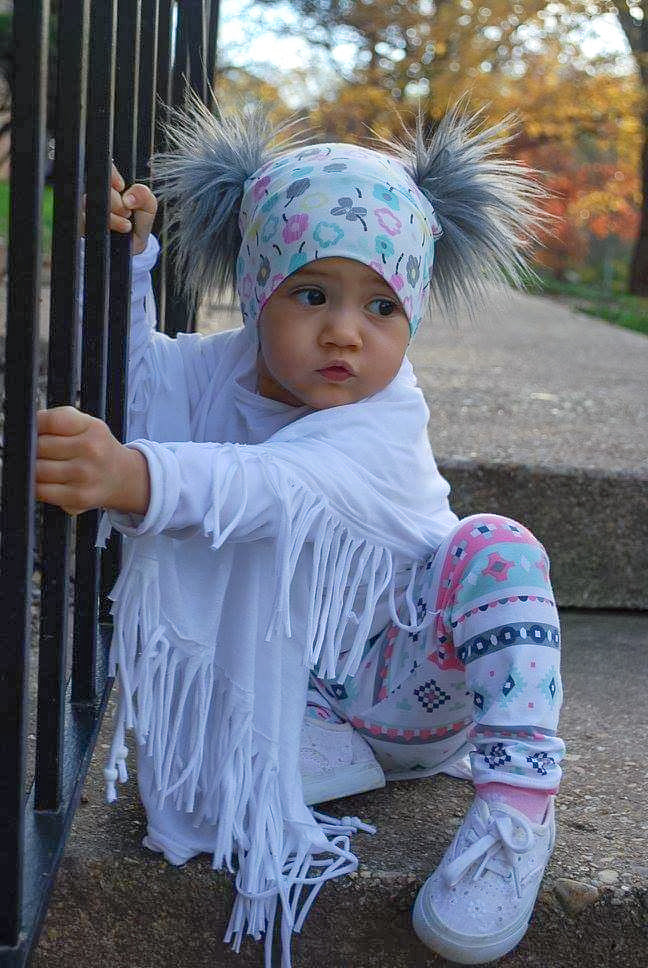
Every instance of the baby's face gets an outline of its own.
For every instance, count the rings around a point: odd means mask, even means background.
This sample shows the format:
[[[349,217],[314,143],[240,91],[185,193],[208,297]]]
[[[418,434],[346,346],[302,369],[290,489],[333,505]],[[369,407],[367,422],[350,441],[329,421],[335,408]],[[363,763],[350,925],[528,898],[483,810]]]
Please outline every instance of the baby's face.
[[[319,410],[359,401],[385,388],[399,370],[410,338],[408,319],[394,291],[372,268],[353,260],[335,257],[312,262],[287,278],[266,303],[259,319],[260,349],[258,361],[259,391],[262,395],[296,406],[304,405]]]

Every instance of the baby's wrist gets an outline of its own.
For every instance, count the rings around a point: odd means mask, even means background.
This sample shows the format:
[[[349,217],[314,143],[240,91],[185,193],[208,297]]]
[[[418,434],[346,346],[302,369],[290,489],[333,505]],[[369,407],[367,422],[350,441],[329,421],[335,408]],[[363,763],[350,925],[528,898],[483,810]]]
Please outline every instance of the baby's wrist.
[[[135,235],[133,235],[133,247],[131,253],[134,273],[150,271],[154,266],[157,261],[160,247],[157,237],[151,232],[147,237],[141,249],[137,250],[135,240]]]
[[[110,509],[124,513],[129,513],[143,515],[147,512],[150,500],[150,479],[146,457],[139,451],[120,444],[121,451],[119,460],[117,464],[117,482],[114,494],[110,502]]]

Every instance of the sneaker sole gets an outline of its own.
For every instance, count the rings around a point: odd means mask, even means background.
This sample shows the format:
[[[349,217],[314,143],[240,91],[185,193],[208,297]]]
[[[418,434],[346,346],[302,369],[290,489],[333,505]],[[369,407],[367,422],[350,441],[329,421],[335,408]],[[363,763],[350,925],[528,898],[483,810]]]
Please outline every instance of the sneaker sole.
[[[385,775],[377,762],[369,762],[364,764],[352,765],[326,774],[315,776],[302,776],[302,783],[305,803],[309,806],[381,788],[386,785]]]
[[[419,939],[436,953],[458,964],[477,965],[495,961],[515,948],[525,935],[532,915],[533,905],[511,928],[507,933],[490,942],[473,938],[466,937],[463,943],[444,934],[444,925],[425,910],[421,890],[416,898],[412,918],[413,928]]]

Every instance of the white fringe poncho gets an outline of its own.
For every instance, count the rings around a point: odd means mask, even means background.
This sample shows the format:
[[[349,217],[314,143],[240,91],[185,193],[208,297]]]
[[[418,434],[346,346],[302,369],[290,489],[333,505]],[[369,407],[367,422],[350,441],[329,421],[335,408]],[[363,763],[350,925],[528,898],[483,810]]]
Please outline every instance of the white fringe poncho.
[[[149,464],[152,497],[146,517],[138,520],[112,513],[109,522],[128,536],[121,574],[112,594],[115,625],[111,661],[120,685],[120,705],[107,775],[109,799],[115,797],[115,780],[126,778],[124,731],[133,730],[147,778],[141,790],[151,829],[164,824],[167,852],[182,858],[207,849],[215,865],[236,871],[237,894],[226,938],[238,948],[245,934],[266,935],[266,963],[270,965],[272,930],[278,903],[281,907],[284,967],[290,964],[290,931],[299,929],[321,884],[356,867],[346,830],[323,822],[304,806],[298,767],[299,744],[309,670],[317,667],[320,676],[341,678],[355,674],[379,604],[388,602],[391,620],[416,629],[416,609],[410,594],[417,568],[457,522],[447,503],[448,485],[439,474],[427,438],[428,410],[407,358],[389,387],[362,402],[315,412],[258,398],[248,383],[257,355],[244,331],[169,339],[154,333],[154,306],[147,273],[158,251],[155,241],[135,260],[130,373],[130,425]]]

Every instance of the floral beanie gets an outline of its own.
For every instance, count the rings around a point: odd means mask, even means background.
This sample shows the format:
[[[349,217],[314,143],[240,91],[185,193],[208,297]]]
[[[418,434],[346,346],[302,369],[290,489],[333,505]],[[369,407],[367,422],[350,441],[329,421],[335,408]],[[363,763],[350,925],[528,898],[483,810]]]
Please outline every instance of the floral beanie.
[[[310,262],[333,256],[354,259],[371,267],[388,283],[400,300],[409,321],[412,336],[419,324],[429,289],[436,240],[443,234],[431,204],[410,178],[399,161],[380,152],[347,144],[324,144],[290,152],[260,168],[246,183],[239,218],[242,241],[235,274],[244,323],[255,325],[267,299],[288,276]]]
[[[417,331],[428,299],[444,314],[454,315],[459,308],[473,313],[495,283],[522,284],[529,269],[529,253],[538,231],[549,221],[539,202],[547,193],[523,163],[500,156],[510,139],[511,116],[489,127],[482,126],[483,112],[469,114],[462,100],[434,126],[421,115],[415,131],[402,143],[385,143],[380,151],[343,143],[299,145],[280,140],[282,133],[272,129],[262,107],[248,115],[214,115],[195,95],[190,95],[185,109],[171,111],[166,131],[169,150],[152,158],[154,186],[166,209],[167,236],[175,255],[178,277],[193,307],[210,289],[236,287],[249,337],[256,343],[258,318],[268,298],[287,277],[311,261],[334,256],[353,259],[373,268],[393,289],[408,316],[411,336]]]

